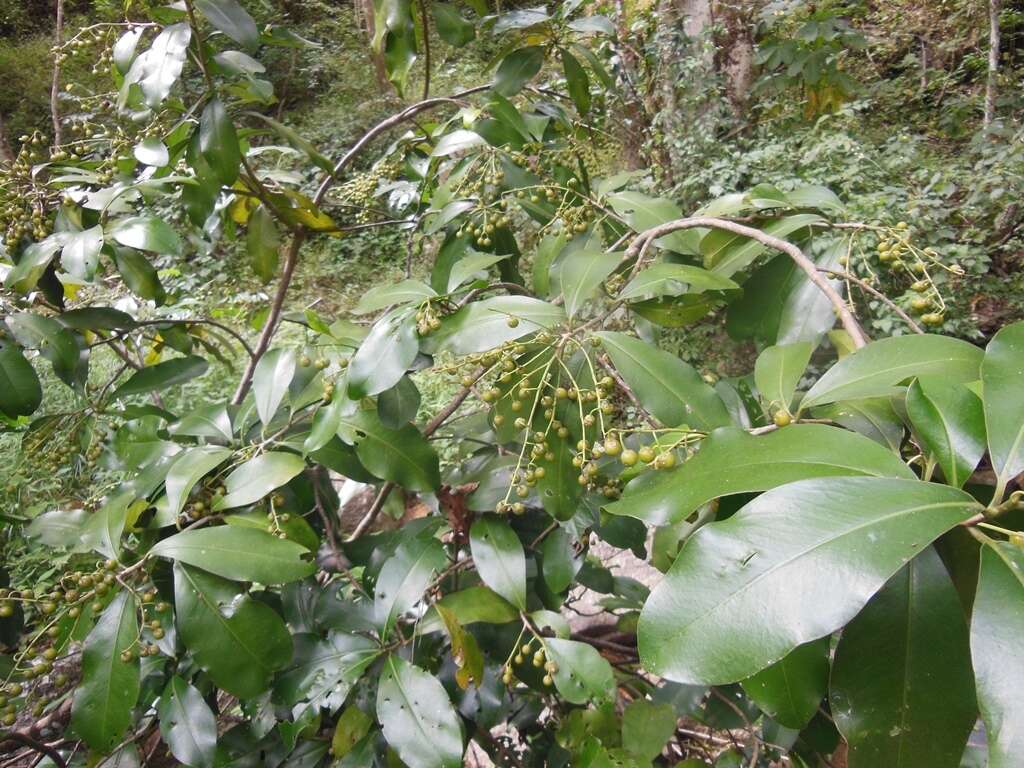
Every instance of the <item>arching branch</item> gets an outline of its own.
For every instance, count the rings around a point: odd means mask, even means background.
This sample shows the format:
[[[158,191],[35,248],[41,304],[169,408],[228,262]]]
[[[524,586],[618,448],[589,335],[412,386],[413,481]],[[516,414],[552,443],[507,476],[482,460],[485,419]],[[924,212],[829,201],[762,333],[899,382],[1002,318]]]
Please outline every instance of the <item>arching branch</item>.
[[[624,260],[636,259],[655,240],[676,231],[694,228],[709,228],[727,231],[752,239],[768,247],[787,254],[807,276],[810,281],[830,300],[844,328],[848,332],[856,348],[864,347],[869,341],[844,300],[822,275],[815,264],[794,244],[766,233],[758,229],[731,221],[712,217],[692,217],[668,222],[640,233],[625,252]]]

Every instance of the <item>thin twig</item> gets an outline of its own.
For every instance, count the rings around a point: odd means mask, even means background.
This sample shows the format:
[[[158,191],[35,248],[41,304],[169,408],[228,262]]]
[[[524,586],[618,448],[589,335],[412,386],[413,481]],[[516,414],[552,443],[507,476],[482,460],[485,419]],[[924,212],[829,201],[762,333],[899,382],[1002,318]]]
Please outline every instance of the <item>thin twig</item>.
[[[624,260],[633,260],[648,243],[676,231],[693,228],[709,228],[723,230],[749,238],[788,255],[829,300],[856,348],[863,348],[869,341],[844,300],[820,273],[817,266],[794,244],[768,234],[758,229],[723,219],[712,217],[693,217],[671,221],[640,233],[626,251]]]
[[[56,0],[55,17],[54,48],[55,48],[50,97],[50,105],[54,136],[53,145],[59,147],[62,143],[62,132],[59,105],[61,70],[60,57],[62,56],[64,13],[64,0]]]
[[[54,748],[33,738],[24,732],[12,732],[0,736],[0,740],[6,740],[15,741],[28,747],[41,755],[48,757],[60,768],[67,768],[67,764],[58,751]]]
[[[911,327],[914,332],[918,334],[924,334],[925,332],[901,307],[890,299],[883,293],[874,288],[864,280],[846,271],[818,267],[818,271],[835,276],[853,283],[869,294],[880,300],[888,306]]]

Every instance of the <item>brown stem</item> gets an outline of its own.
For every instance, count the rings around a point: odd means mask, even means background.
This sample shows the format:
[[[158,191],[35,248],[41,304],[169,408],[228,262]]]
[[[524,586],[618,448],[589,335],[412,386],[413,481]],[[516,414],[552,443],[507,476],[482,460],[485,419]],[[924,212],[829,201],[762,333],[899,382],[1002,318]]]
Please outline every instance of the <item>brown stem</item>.
[[[425,100],[429,98],[431,71],[431,60],[430,31],[425,0],[418,0],[418,4],[420,12],[422,27],[424,51],[424,62],[425,70],[423,92],[422,99]]]
[[[285,257],[281,278],[274,296],[266,322],[232,399],[232,403],[236,405],[240,404],[249,390],[256,366],[269,347],[272,338],[276,330],[286,295],[297,263],[299,250],[306,236],[306,230],[302,228],[295,231]]]
[[[602,355],[597,359],[601,365],[609,374],[620,388],[627,396],[646,422],[653,428],[658,428],[659,424],[644,407],[637,396],[625,381],[611,362],[607,355]]]
[[[54,43],[55,50],[50,97],[50,106],[54,135],[53,143],[55,147],[62,144],[62,132],[59,105],[61,70],[60,59],[63,42],[64,0],[56,0]]]
[[[54,764],[60,768],[66,768],[67,764],[57,750],[51,746],[41,742],[22,732],[13,732],[0,737],[0,739],[4,739],[17,742],[27,747],[43,756],[49,757]]]
[[[469,387],[463,387],[451,401],[428,422],[423,431],[423,436],[429,438],[463,403],[472,391],[472,386],[484,373],[486,369],[482,368],[472,376],[473,380]],[[350,542],[356,540],[371,526],[381,510],[392,490],[397,486],[389,481],[382,486],[370,508],[347,539]]]
[[[856,348],[861,348],[867,345],[868,341],[863,331],[844,300],[820,273],[817,266],[794,244],[768,234],[758,229],[723,219],[711,217],[693,217],[671,221],[640,233],[627,250],[624,259],[629,260],[636,258],[647,243],[676,231],[693,228],[710,228],[723,230],[749,238],[788,255],[807,276],[810,281],[828,298],[845,329],[849,334]]]
[[[902,319],[906,322],[915,333],[920,334],[926,333],[903,309],[881,292],[874,288],[864,280],[846,271],[836,270],[818,267],[818,271],[835,276],[853,283],[869,294],[880,300],[888,306]]]

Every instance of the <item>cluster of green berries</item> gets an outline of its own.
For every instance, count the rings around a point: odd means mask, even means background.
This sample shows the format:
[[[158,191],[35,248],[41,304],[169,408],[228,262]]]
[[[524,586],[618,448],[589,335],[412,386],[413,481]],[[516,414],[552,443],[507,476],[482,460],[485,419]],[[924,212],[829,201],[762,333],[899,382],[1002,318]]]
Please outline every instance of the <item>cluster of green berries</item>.
[[[533,649],[532,640],[522,645],[517,651],[511,662],[504,667],[501,681],[507,686],[511,685],[514,679],[513,665],[523,666],[529,656],[532,666],[538,668],[544,667],[545,673],[542,681],[544,685],[549,687],[554,684],[554,676],[558,670],[558,666],[555,661],[546,659],[546,653],[543,645],[539,646],[535,652]]]

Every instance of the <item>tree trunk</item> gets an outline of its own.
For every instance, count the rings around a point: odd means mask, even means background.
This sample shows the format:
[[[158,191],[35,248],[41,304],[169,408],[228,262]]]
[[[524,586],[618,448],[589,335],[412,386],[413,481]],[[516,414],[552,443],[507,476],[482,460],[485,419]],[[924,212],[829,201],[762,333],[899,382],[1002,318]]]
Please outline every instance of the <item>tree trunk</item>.
[[[988,68],[986,84],[983,125],[987,129],[995,118],[997,82],[1000,53],[1000,37],[999,18],[1001,7],[1001,0],[989,0],[989,37]]]
[[[56,0],[54,43],[55,50],[50,99],[51,115],[53,127],[53,143],[55,147],[62,144],[62,132],[59,105],[60,83],[61,77],[60,52],[63,42],[64,0]]]
[[[753,35],[753,13],[756,3],[749,0],[729,0],[717,3],[715,14],[724,27],[724,39],[720,40],[718,68],[725,78],[726,92],[734,113],[740,115],[745,111],[753,81],[754,42]]]
[[[8,141],[6,127],[3,115],[4,114],[0,113],[0,163],[4,163],[9,164],[14,162],[15,156],[12,148]]]
[[[375,10],[373,0],[361,0],[361,6],[366,26],[367,37],[370,42],[369,50],[380,93],[386,93],[389,88],[389,82],[386,71],[385,63],[382,54],[374,49],[372,45],[376,32]]]

